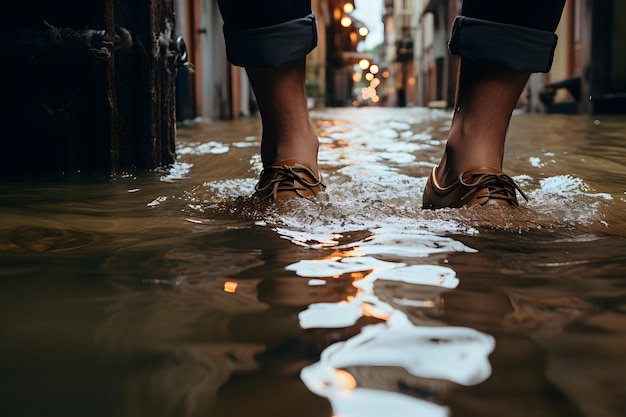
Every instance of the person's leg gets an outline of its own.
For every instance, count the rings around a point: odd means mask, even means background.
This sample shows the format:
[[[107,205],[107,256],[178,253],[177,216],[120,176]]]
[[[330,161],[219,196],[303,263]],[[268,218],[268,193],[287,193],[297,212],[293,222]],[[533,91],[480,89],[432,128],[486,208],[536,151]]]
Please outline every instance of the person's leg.
[[[440,184],[450,184],[457,180],[460,173],[476,167],[491,167],[502,170],[506,134],[511,116],[529,76],[529,72],[517,72],[478,62],[461,60],[458,77],[457,93],[453,118],[444,154],[437,170],[437,179]]]
[[[281,194],[290,195],[295,189],[310,188],[310,184],[317,184],[319,178],[317,161],[318,137],[310,120],[305,90],[306,56],[317,44],[317,30],[315,16],[311,13],[311,0],[218,0],[220,11],[224,20],[224,32],[228,57],[231,63],[245,68],[258,104],[263,126],[261,150],[261,157],[265,170],[256,189],[271,184],[274,188],[273,197],[277,197],[276,190],[292,190]],[[273,165],[283,166],[286,160],[289,168],[298,167],[296,171],[285,169],[274,170]],[[315,195],[320,189],[319,185],[310,190],[305,190],[303,195]],[[296,178],[282,180],[285,174]]]
[[[450,44],[451,53],[461,56],[453,119],[444,153],[431,181],[440,185],[442,190],[458,181],[461,173],[481,167],[493,168],[494,172],[502,170],[506,134],[511,116],[531,72],[549,71],[556,39],[553,33],[560,19],[564,0],[514,0],[504,2],[500,0],[465,0],[463,4],[462,17],[456,20]],[[425,193],[424,208],[434,208],[449,205],[448,201],[430,201],[439,199]],[[503,204],[516,205],[514,189],[497,200]],[[479,201],[488,202],[488,191]],[[455,206],[464,205],[459,202]]]
[[[318,171],[317,161],[318,143],[318,138],[309,118],[305,86],[305,58],[288,63],[276,68],[265,68],[247,69],[250,81],[256,96],[262,119],[263,131],[262,135],[261,156],[265,168],[276,162],[286,160],[299,160],[316,172]]]

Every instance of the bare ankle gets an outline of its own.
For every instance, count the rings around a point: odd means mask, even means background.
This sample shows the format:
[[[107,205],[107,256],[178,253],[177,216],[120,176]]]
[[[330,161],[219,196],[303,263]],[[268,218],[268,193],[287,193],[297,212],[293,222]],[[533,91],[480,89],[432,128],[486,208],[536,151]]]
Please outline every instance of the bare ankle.
[[[264,134],[261,153],[264,167],[266,167],[276,162],[283,160],[296,160],[302,162],[316,172],[318,169],[317,159],[319,143],[317,135],[311,123],[309,123],[298,129],[290,129],[273,135],[264,131]]]
[[[436,172],[436,178],[441,186],[445,186],[451,184],[458,179],[459,175],[468,170],[479,167],[489,167],[498,169],[502,169],[504,139],[492,136],[476,136],[459,134],[452,128],[444,152]]]

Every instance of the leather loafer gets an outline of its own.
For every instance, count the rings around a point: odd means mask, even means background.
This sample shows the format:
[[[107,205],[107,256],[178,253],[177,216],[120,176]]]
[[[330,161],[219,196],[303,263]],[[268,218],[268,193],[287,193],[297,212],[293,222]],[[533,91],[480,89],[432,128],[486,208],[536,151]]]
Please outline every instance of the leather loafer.
[[[439,185],[436,178],[436,171],[438,167],[434,167],[430,174],[425,186],[422,205],[424,209],[455,208],[470,206],[492,204],[515,208],[519,206],[516,194],[517,190],[526,201],[526,196],[512,178],[498,169],[490,167],[479,167],[462,172],[454,183],[445,187]]]
[[[273,200],[294,197],[312,197],[325,190],[325,184],[322,183],[320,174],[316,173],[302,162],[295,160],[284,160],[275,163],[265,169],[261,172],[259,180],[255,187],[255,192],[253,197],[266,200]]]

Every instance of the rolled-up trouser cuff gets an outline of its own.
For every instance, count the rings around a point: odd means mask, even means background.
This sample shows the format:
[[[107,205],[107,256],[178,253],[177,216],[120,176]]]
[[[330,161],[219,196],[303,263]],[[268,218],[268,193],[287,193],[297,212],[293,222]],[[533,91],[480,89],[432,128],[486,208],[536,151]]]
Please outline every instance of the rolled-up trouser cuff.
[[[234,31],[224,31],[226,48],[228,59],[233,65],[250,68],[276,67],[291,61],[304,57],[317,46],[317,27],[315,14],[311,13],[307,16],[272,26]]]
[[[449,49],[452,54],[471,60],[486,62],[501,67],[520,72],[548,72],[551,66],[557,41],[557,37],[553,32],[519,26],[483,20],[461,16],[456,16],[454,23],[451,38],[449,42]]]

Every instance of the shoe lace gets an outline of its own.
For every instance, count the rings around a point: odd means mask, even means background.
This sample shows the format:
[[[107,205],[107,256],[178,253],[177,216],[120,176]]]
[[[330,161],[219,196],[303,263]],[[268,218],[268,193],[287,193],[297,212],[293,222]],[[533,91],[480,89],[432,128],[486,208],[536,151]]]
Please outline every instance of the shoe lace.
[[[312,189],[323,184],[321,180],[317,179],[308,169],[283,165],[281,166],[273,166],[269,169],[262,172],[261,177],[262,179],[255,187],[256,192],[263,194],[271,190],[270,194],[274,196],[279,192],[288,191],[295,191],[299,196],[304,197],[301,190]],[[297,173],[302,172],[315,179],[315,181],[310,181],[306,178],[304,178]]]
[[[461,175],[460,179],[461,185],[472,188],[460,198],[464,200],[478,189],[487,188],[489,193],[480,195],[476,198],[489,199],[498,199],[507,201],[511,205],[516,206],[517,204],[515,191],[517,190],[524,199],[528,201],[527,197],[514,180],[509,176],[503,173],[498,174],[488,173],[474,173],[469,178],[467,183]]]

